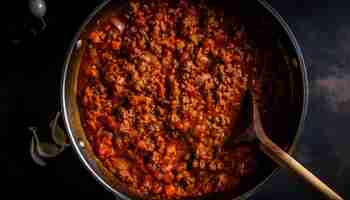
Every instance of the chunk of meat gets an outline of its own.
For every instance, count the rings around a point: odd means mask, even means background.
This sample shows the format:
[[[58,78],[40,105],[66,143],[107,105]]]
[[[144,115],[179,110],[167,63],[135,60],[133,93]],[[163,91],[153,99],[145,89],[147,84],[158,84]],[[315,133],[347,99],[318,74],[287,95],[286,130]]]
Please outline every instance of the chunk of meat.
[[[267,102],[271,98],[275,101],[273,81],[285,79],[271,77],[272,72],[278,71],[274,66],[279,66],[277,57],[273,57],[266,42],[264,49],[264,60],[260,62],[249,47],[252,41],[238,19],[227,30],[225,15],[220,8],[212,9],[205,0],[198,4],[188,0],[166,1],[151,0],[147,1],[131,0],[129,5],[117,12],[108,13],[96,20],[96,24],[83,35],[87,48],[84,48],[78,81],[78,101],[83,127],[96,156],[117,180],[144,199],[166,199],[197,198],[212,192],[229,191],[240,191],[243,180],[252,177],[257,169],[256,156],[257,148],[253,145],[231,145],[226,141],[238,133],[236,126],[240,125],[238,119],[242,110],[242,99],[248,86],[248,76],[247,71],[251,68],[262,73],[262,80],[253,80],[260,106],[262,110],[270,109]],[[268,119],[268,114],[264,110],[264,116]]]

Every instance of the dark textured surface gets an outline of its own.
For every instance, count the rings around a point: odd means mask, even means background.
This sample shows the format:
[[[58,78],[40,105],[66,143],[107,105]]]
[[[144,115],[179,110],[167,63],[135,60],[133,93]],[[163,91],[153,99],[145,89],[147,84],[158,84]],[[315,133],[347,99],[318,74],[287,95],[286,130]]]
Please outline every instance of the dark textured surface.
[[[11,14],[4,18],[6,39],[3,43],[8,50],[4,54],[6,62],[2,63],[0,85],[0,106],[2,130],[0,136],[2,143],[0,147],[0,161],[5,168],[1,180],[6,183],[1,190],[15,196],[25,195],[29,198],[45,199],[50,194],[61,198],[70,197],[84,197],[89,199],[93,196],[99,196],[103,199],[113,199],[111,194],[105,191],[87,172],[82,166],[72,150],[68,149],[62,156],[48,162],[48,167],[44,168],[35,165],[31,160],[29,154],[29,137],[24,128],[29,125],[41,125],[41,135],[46,135],[46,125],[49,119],[59,107],[59,87],[61,68],[68,45],[78,27],[84,19],[101,1],[86,1],[82,4],[77,1],[63,1],[47,1],[48,12],[46,18],[48,27],[34,39],[20,30],[29,30],[23,25],[29,23],[39,25],[35,19],[29,17],[25,1],[6,6],[6,10]],[[350,2],[346,0],[337,0],[303,1],[299,0],[289,1],[270,0],[271,5],[278,10],[294,31],[304,53],[309,73],[310,87],[310,104],[304,130],[294,156],[313,172],[331,185],[348,200],[350,196],[350,166],[350,148],[348,144],[350,140],[349,128],[350,124],[350,69],[350,18],[348,12]],[[322,199],[320,195],[309,189],[302,183],[282,170],[277,174],[251,199]],[[16,43],[15,38],[26,38],[27,39]],[[11,11],[16,9],[16,17]],[[46,195],[41,194],[44,190]]]

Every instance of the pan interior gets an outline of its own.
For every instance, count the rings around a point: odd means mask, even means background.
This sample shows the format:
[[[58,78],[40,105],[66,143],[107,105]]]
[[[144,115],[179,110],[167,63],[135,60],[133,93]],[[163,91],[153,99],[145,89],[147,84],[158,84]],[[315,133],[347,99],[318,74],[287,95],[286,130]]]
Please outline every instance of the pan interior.
[[[277,92],[274,98],[268,100],[274,104],[273,111],[265,114],[262,118],[269,119],[264,121],[264,127],[271,135],[273,140],[279,145],[290,151],[297,136],[302,118],[305,104],[305,84],[304,63],[298,55],[295,45],[291,39],[292,36],[287,33],[285,28],[278,19],[261,4],[257,0],[239,1],[234,1],[214,0],[216,1],[209,1],[210,6],[223,8],[225,12],[225,19],[228,25],[239,17],[246,25],[247,31],[256,43],[256,47],[264,47],[272,44],[276,49],[275,55],[277,60],[273,68],[276,74],[272,77],[281,85],[276,90]],[[63,81],[63,111],[67,128],[74,147],[84,164],[94,176],[100,182],[108,189],[122,198],[128,199],[124,194],[134,199],[136,198],[126,186],[119,182],[115,181],[114,176],[105,169],[100,161],[95,157],[91,147],[85,136],[84,131],[82,127],[77,99],[77,94],[79,71],[82,53],[85,47],[85,42],[86,34],[98,19],[112,12],[115,12],[124,5],[125,1],[106,1],[103,5],[98,8],[87,20],[81,28],[81,30],[76,36],[67,59]],[[205,198],[215,197],[221,199],[229,199],[253,190],[258,185],[266,180],[272,173],[276,169],[276,165],[271,162],[266,156],[260,154],[258,158],[258,165],[259,171],[254,180],[248,180],[244,187],[237,193],[233,194],[229,193],[212,194]],[[77,48],[78,43],[82,45]]]

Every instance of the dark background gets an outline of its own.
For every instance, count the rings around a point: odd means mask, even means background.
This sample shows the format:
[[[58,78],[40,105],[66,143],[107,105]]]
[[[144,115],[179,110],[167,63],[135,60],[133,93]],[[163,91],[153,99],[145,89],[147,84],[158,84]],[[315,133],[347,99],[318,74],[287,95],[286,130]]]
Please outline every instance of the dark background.
[[[74,154],[72,149],[68,149],[58,158],[50,160],[46,168],[39,167],[32,162],[29,152],[30,135],[25,128],[30,125],[39,126],[41,135],[46,135],[48,122],[59,108],[59,87],[61,71],[64,59],[65,53],[76,30],[86,17],[103,0],[85,1],[73,1],[63,0],[59,1],[47,0],[48,9],[45,18],[47,25],[46,29],[34,37],[31,28],[39,29],[40,23],[30,15],[26,0],[14,2],[2,7],[2,33],[6,33],[1,42],[3,62],[1,63],[0,94],[0,122],[1,126],[0,141],[0,158],[1,166],[5,167],[0,178],[1,185],[2,199],[14,199],[24,195],[30,199],[65,198],[90,198],[97,196],[101,199],[113,199],[112,195],[104,190],[88,173]],[[271,5],[279,11],[289,24],[297,37],[305,56],[310,83],[310,104],[304,130],[294,156],[318,176],[336,189],[345,199],[350,197],[350,131],[350,20],[350,1],[346,0],[292,0],[286,1],[270,0]],[[252,199],[322,199],[320,195],[309,189],[302,183],[282,170],[269,181]]]

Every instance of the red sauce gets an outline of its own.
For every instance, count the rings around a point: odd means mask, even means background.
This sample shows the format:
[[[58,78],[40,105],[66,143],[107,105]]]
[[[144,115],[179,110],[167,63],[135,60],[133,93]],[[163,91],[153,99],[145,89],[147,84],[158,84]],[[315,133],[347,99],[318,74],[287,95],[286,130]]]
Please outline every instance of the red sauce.
[[[94,149],[96,156],[103,162],[104,166],[114,174],[117,179],[125,183],[140,196],[146,198],[164,199],[200,196],[212,192],[234,190],[240,185],[242,178],[253,175],[256,169],[256,151],[253,145],[245,144],[234,146],[228,146],[224,143],[235,134],[234,128],[237,122],[237,116],[241,109],[241,100],[247,88],[247,68],[255,67],[254,58],[246,48],[248,37],[244,31],[238,31],[229,34],[223,27],[223,14],[219,11],[208,8],[205,3],[197,5],[182,0],[178,2],[158,1],[130,2],[128,10],[121,14],[119,18],[111,17],[100,23],[88,34],[88,47],[84,55],[84,60],[81,66],[79,88],[81,92],[78,98],[82,112],[84,129]]]

